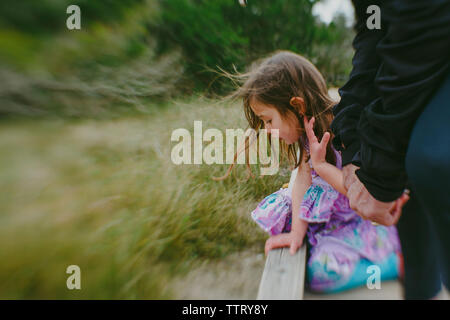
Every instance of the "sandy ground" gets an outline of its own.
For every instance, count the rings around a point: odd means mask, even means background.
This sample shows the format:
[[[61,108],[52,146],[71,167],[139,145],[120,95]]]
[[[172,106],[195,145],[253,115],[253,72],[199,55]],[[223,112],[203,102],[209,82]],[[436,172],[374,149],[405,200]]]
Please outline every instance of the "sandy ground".
[[[176,299],[192,299],[205,300],[209,299],[226,300],[256,299],[259,283],[264,269],[265,261],[264,253],[255,249],[251,249],[238,253],[234,254],[219,262],[210,262],[206,261],[201,265],[189,273],[186,277],[177,279],[174,282],[173,290]]]

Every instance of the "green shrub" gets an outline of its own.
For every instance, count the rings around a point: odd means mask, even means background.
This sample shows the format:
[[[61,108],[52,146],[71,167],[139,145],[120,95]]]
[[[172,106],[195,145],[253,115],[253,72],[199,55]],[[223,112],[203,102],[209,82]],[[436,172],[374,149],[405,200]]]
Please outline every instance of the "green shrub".
[[[231,72],[235,69],[241,71],[254,60],[276,50],[289,50],[299,53],[316,62],[323,73],[327,74],[336,72],[343,73],[348,71],[351,59],[339,59],[347,55],[341,52],[351,52],[351,47],[342,47],[343,39],[352,34],[344,23],[333,23],[328,26],[318,22],[312,14],[312,7],[317,1],[306,1],[292,0],[276,1],[268,0],[250,1],[246,9],[239,6],[236,1],[224,0],[209,1],[205,0],[160,0],[161,14],[157,20],[149,25],[158,40],[158,52],[163,52],[174,47],[182,47],[186,61],[186,82],[192,85],[188,89],[198,88],[202,89],[211,88],[216,91],[225,89],[222,81],[215,81],[217,76],[213,71],[219,67]],[[322,47],[333,46],[333,50],[323,52]],[[316,54],[320,54],[320,59],[315,59]]]

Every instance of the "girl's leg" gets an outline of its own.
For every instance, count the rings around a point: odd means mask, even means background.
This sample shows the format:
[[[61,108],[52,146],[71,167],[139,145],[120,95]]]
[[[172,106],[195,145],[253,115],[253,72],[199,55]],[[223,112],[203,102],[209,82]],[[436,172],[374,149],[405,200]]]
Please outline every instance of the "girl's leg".
[[[370,267],[377,266],[380,272],[380,281],[390,280],[398,278],[399,271],[401,263],[398,253],[393,253],[383,261],[376,263],[370,261],[366,259],[361,259],[356,253],[346,252],[347,248],[341,248],[341,250],[332,252],[320,250],[314,252],[309,259],[307,267],[307,281],[309,289],[315,292],[330,293],[335,293],[354,288],[367,285],[367,280],[372,274]],[[336,257],[335,253],[341,251],[342,257]]]

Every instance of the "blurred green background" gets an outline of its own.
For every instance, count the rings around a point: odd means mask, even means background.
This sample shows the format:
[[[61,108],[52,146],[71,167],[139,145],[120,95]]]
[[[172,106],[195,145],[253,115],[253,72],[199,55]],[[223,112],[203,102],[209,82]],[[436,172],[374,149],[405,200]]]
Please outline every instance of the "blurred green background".
[[[222,105],[219,98],[233,90],[231,83],[216,72],[220,70],[243,72],[255,59],[279,49],[291,50],[307,57],[318,67],[331,87],[342,86],[350,72],[353,32],[343,15],[338,15],[328,25],[312,14],[315,0],[250,0],[246,8],[241,7],[236,0],[41,0],[4,1],[0,2],[0,174],[0,298],[114,298],[176,298],[172,283],[204,260],[219,260],[233,253],[254,248],[255,252],[262,252],[265,236],[249,218],[249,213],[263,197],[275,191],[290,178],[286,169],[278,175],[245,181],[245,167],[237,166],[235,174],[225,181],[214,181],[210,177],[223,175],[228,166],[174,165],[170,162],[171,130],[182,127],[192,131],[194,120],[203,120],[203,128],[247,128],[240,104]],[[67,290],[65,268],[72,264],[79,265],[82,271],[82,290]],[[68,30],[66,9],[72,3],[81,8],[81,30]]]
[[[199,92],[209,94],[223,94],[231,89],[230,83],[217,75],[218,67],[230,72],[237,70],[242,71],[255,59],[279,49],[291,50],[307,57],[319,68],[332,87],[342,85],[350,71],[352,30],[345,26],[345,16],[337,16],[331,24],[325,24],[312,14],[312,7],[318,1],[296,0],[273,1],[267,0],[250,1],[246,8],[241,7],[236,0],[143,0],[51,1],[22,0],[18,1],[1,1],[0,8],[0,73],[3,84],[0,90],[0,115],[46,116],[93,117],[110,116],[119,112],[130,112],[146,110],[148,101],[163,101],[168,98]],[[81,9],[81,30],[67,30],[66,25],[66,9],[69,4],[77,4]]]

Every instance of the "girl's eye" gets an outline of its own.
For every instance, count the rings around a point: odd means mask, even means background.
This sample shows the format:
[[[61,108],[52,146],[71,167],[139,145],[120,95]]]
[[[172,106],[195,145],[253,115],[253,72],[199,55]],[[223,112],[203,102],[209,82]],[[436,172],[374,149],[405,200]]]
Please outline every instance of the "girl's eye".
[[[273,121],[269,120],[265,123],[269,123],[268,124],[272,122]]]

